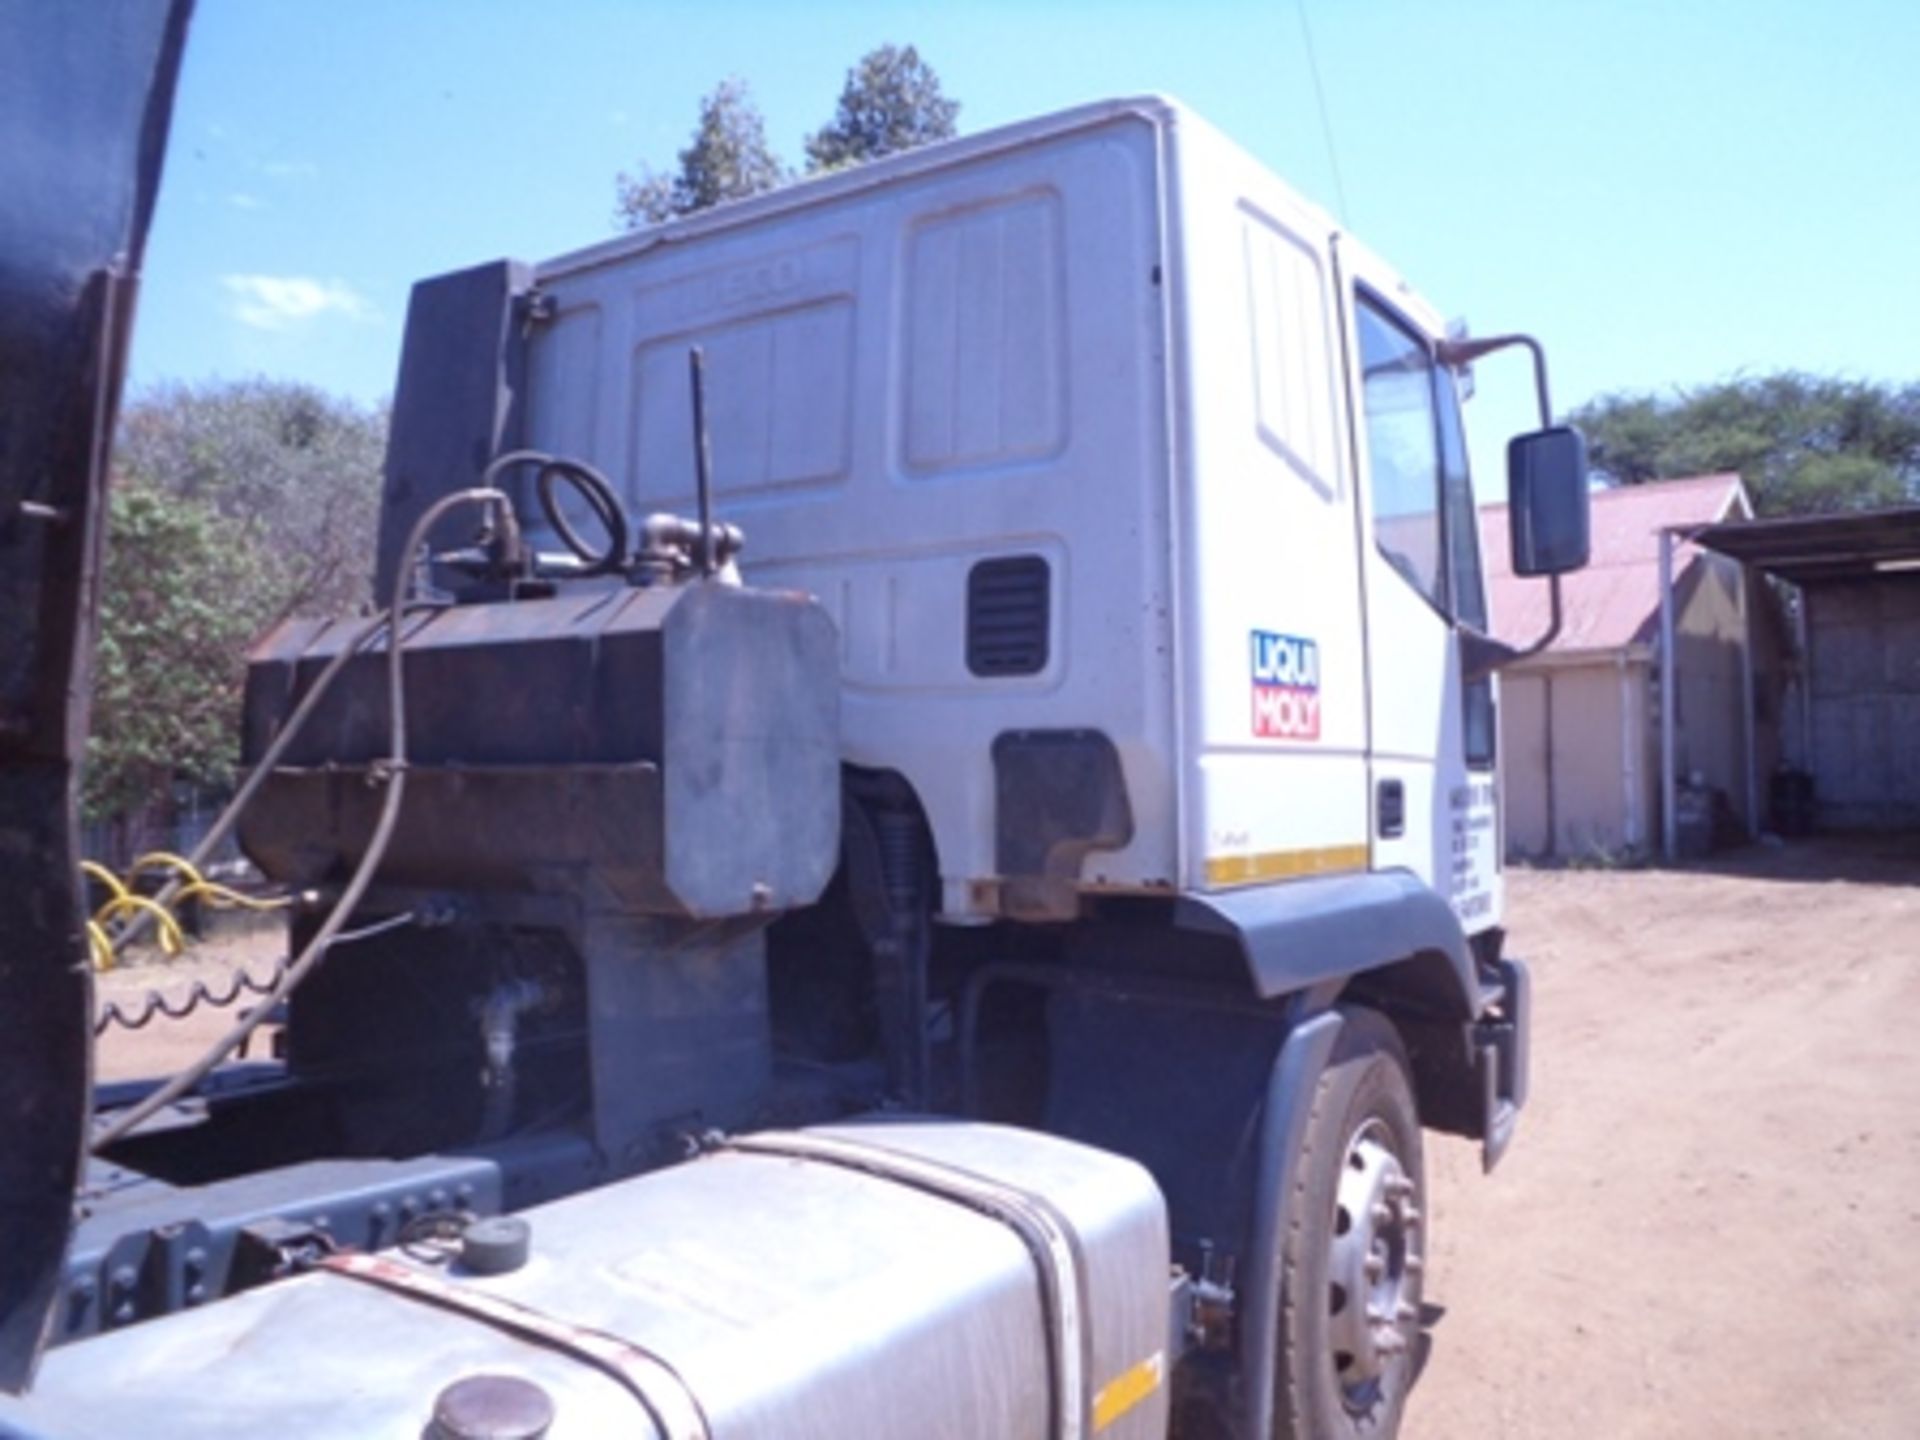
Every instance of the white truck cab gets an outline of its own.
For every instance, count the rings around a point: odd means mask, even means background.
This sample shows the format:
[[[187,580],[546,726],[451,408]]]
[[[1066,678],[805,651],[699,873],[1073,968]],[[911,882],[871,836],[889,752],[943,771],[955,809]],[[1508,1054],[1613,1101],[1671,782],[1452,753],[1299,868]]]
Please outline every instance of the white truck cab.
[[[708,357],[715,509],[748,533],[747,580],[811,592],[841,630],[846,759],[904,775],[924,808],[939,863],[942,920],[1075,911],[1078,892],[1210,893],[1309,875],[1399,869],[1446,897],[1470,933],[1499,923],[1493,681],[1463,676],[1455,622],[1486,629],[1485,596],[1454,376],[1434,358],[1442,321],[1393,271],[1221,134],[1172,101],[1148,97],[1090,105],[728,206],[533,267],[541,307],[526,366],[525,443],[595,463],[637,512],[689,507],[694,470],[683,357],[696,344]],[[1084,803],[1094,822],[1047,848],[1002,833],[1031,824],[1029,768],[1081,787],[1118,784],[1118,804]]]

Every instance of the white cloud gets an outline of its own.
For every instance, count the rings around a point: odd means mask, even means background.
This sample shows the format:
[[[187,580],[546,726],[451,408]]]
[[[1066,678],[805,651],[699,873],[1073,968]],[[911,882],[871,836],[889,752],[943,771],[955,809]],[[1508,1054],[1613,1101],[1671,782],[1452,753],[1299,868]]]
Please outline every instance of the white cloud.
[[[288,161],[282,160],[262,162],[257,168],[265,175],[276,178],[309,177],[319,174],[317,165],[310,161]]]
[[[329,313],[357,320],[373,320],[379,318],[373,306],[344,281],[295,276],[241,275],[222,276],[222,284],[232,298],[232,313],[243,325],[266,331],[285,331]]]
[[[257,210],[266,208],[266,202],[258,197],[244,192],[234,192],[228,196],[228,204],[234,208],[245,211]]]

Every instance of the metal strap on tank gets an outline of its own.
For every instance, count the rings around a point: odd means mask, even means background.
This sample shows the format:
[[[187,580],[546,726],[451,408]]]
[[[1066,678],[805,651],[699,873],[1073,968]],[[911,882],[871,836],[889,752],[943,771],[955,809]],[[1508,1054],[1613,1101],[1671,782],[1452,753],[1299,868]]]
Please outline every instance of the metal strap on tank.
[[[380,1256],[342,1252],[319,1258],[316,1267],[466,1315],[495,1327],[558,1349],[609,1375],[637,1398],[666,1440],[712,1440],[704,1412],[684,1379],[669,1363],[639,1345],[605,1332],[575,1325],[494,1293],[457,1284]]]
[[[769,1132],[729,1139],[723,1147],[738,1152],[808,1160],[858,1171],[936,1196],[993,1218],[1012,1230],[1029,1251],[1039,1275],[1047,1327],[1048,1362],[1052,1385],[1050,1435],[1056,1440],[1081,1440],[1091,1432],[1087,1383],[1090,1338],[1084,1322],[1087,1306],[1080,1260],[1072,1228],[1048,1201],[1036,1194],[962,1168],[869,1142],[797,1132]]]

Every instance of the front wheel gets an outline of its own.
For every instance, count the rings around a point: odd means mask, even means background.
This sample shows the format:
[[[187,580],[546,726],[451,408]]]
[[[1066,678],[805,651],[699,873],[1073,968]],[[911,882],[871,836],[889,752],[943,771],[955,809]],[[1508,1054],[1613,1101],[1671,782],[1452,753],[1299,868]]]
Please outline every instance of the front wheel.
[[[1394,1028],[1378,1012],[1351,1008],[1331,1057],[1318,1082],[1283,1219],[1275,1440],[1388,1440],[1397,1433],[1413,1374],[1427,1233],[1421,1135],[1404,1049]]]

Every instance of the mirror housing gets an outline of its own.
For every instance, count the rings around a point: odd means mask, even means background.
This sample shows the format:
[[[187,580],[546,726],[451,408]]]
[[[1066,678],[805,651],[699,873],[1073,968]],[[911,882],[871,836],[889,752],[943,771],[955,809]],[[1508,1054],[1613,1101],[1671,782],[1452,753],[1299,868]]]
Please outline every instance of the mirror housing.
[[[1510,542],[1513,574],[1524,577],[1556,576],[1585,567],[1590,556],[1590,505],[1586,441],[1579,431],[1569,426],[1557,426],[1517,436],[1508,445]]]
[[[1526,347],[1532,358],[1541,430],[1515,437],[1508,446],[1510,543],[1513,573],[1523,577],[1548,576],[1551,612],[1547,631],[1522,648],[1463,626],[1459,629],[1464,677],[1472,681],[1546,650],[1560,634],[1564,616],[1560,575],[1587,565],[1590,551],[1590,503],[1586,443],[1578,429],[1553,425],[1545,353],[1538,340],[1528,334],[1514,333],[1474,340],[1450,337],[1437,343],[1436,351],[1441,361],[1459,371],[1482,357],[1510,347]]]

